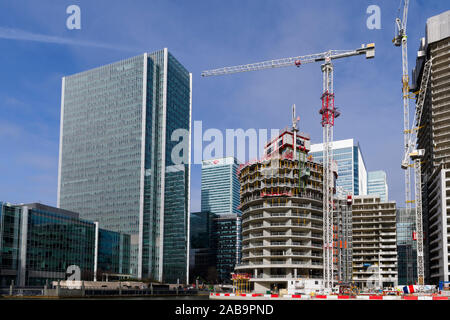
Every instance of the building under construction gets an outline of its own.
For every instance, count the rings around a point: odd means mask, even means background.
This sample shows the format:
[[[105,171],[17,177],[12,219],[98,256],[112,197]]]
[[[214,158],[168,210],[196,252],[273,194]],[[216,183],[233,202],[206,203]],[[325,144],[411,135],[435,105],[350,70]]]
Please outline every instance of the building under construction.
[[[241,167],[238,174],[241,184],[241,209],[243,213],[242,228],[243,251],[242,258],[242,264],[236,268],[237,272],[246,272],[251,274],[255,292],[264,292],[268,290],[287,288],[287,280],[297,278],[310,278],[323,279],[323,249],[322,236],[323,232],[322,183],[323,168],[321,164],[315,163],[307,158],[307,154],[310,148],[310,135],[296,132],[296,141],[297,157],[294,161],[294,135],[292,130],[284,129],[279,136],[266,145],[263,160],[245,164]]]
[[[425,150],[422,165],[422,184],[424,243],[425,283],[436,284],[440,281],[450,281],[449,247],[450,239],[450,10],[430,18],[426,22],[426,36],[421,40],[415,68],[413,72],[412,85],[413,91],[422,91],[426,89],[421,120],[417,125],[418,129],[417,136],[417,149]],[[431,60],[431,71],[429,77],[423,77],[426,62]],[[431,85],[424,86],[428,81]],[[427,79],[423,84],[421,79]]]
[[[336,253],[335,247],[336,243],[333,219],[334,215],[333,204],[336,191],[336,177],[332,177],[337,171],[337,164],[333,160],[332,148],[333,142],[333,130],[335,119],[341,114],[335,106],[334,83],[334,71],[333,60],[363,55],[369,60],[375,57],[375,43],[370,43],[354,50],[330,50],[326,52],[267,61],[243,65],[215,69],[202,72],[202,76],[214,76],[244,72],[291,66],[299,67],[308,63],[324,62],[321,66],[323,77],[323,93],[321,97],[322,105],[319,112],[322,116],[321,124],[323,129],[323,143],[324,147],[322,175],[323,179],[322,197],[322,232],[323,268],[323,286],[324,292],[330,292],[335,281],[335,261]],[[301,167],[307,162],[297,157],[296,136],[296,126],[293,122],[293,131],[285,136],[293,136],[291,147],[293,153],[292,164],[287,164],[285,168],[290,165],[292,172],[296,164],[299,176],[298,181],[301,187],[292,189],[285,194],[269,195],[271,200],[277,197],[290,196],[289,192],[305,193],[303,170],[309,166]],[[269,145],[265,155],[272,154],[272,150],[280,148],[276,141],[273,149]],[[277,189],[288,190],[294,186],[283,186],[273,185],[269,188],[277,187]],[[245,196],[241,196],[241,203],[244,207],[248,205]],[[306,157],[309,147],[307,152],[303,149],[298,156]],[[281,170],[277,174],[280,178],[286,178]],[[257,164],[253,171],[259,172],[260,168]],[[280,166],[284,159],[280,158],[278,162]],[[311,260],[311,264],[316,264],[319,262]],[[280,136],[282,146],[284,138]],[[292,269],[295,275],[297,269]],[[286,245],[291,239],[285,241]],[[254,189],[254,184],[249,186]],[[266,197],[260,194],[260,198]],[[310,142],[308,137],[305,141]],[[287,275],[284,269],[285,278]],[[302,194],[299,198],[303,198]]]
[[[382,202],[379,196],[355,196],[353,200],[352,211],[352,244],[353,266],[352,279],[360,288],[398,286],[397,260],[396,231],[396,201]]]
[[[255,292],[265,292],[269,290],[285,289],[289,280],[300,279],[316,279],[321,283],[323,276],[323,165],[314,161],[308,154],[310,147],[310,135],[286,128],[281,134],[266,145],[263,158],[241,166],[238,173],[241,184],[242,238],[242,262],[236,269],[236,273],[246,273],[250,275],[250,282]],[[348,220],[347,214],[344,219],[334,218],[334,278],[336,282],[345,278],[349,281],[351,252],[336,250],[340,248],[349,248],[343,237],[349,234],[348,229],[342,227]],[[346,202],[339,201],[334,204],[336,218],[340,216],[341,205],[347,209]],[[335,182],[337,169],[336,164],[333,168]],[[295,147],[297,154],[292,153]],[[340,230],[348,230],[345,234]]]

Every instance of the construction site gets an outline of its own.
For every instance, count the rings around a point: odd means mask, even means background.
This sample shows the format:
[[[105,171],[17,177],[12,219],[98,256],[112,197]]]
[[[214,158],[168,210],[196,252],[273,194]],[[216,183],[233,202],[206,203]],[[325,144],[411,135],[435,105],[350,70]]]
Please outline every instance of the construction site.
[[[406,32],[409,1],[405,0],[401,2],[402,14],[395,20],[396,35],[392,41],[395,47],[402,47],[402,69],[403,131],[403,158],[398,161],[405,174],[405,202],[407,211],[414,212],[415,228],[412,236],[417,248],[417,278],[414,285],[405,286],[398,282],[397,221],[396,201],[381,201],[380,197],[336,193],[338,172],[332,149],[335,120],[341,114],[334,104],[334,60],[362,55],[369,59],[375,58],[375,44],[370,43],[354,50],[331,50],[320,53],[210,70],[201,74],[206,77],[284,67],[299,67],[309,63],[320,63],[323,79],[320,114],[323,133],[323,161],[317,162],[308,154],[311,144],[309,135],[298,131],[294,104],[292,116],[292,126],[281,131],[280,135],[266,145],[261,159],[241,165],[238,174],[241,186],[242,234],[242,260],[235,270],[234,277],[245,274],[243,285],[233,286],[233,292],[212,293],[210,299],[298,299],[447,300],[450,296],[448,285],[450,281],[450,124],[450,10],[427,20],[425,37],[421,40],[412,77],[409,76]],[[415,100],[413,120],[410,124],[410,100]]]
[[[321,283],[323,276],[323,242],[322,208],[323,196],[322,191],[323,169],[322,165],[307,159],[309,139],[306,134],[300,134],[296,136],[298,160],[294,160],[293,155],[294,151],[293,147],[294,135],[292,131],[284,130],[279,137],[275,139],[266,146],[265,150],[266,158],[241,166],[238,174],[241,182],[241,209],[243,213],[242,228],[243,243],[242,254],[242,262],[236,269],[237,273],[242,271],[252,275],[250,281],[255,292],[262,292],[287,289],[289,280],[299,278],[313,279]]]

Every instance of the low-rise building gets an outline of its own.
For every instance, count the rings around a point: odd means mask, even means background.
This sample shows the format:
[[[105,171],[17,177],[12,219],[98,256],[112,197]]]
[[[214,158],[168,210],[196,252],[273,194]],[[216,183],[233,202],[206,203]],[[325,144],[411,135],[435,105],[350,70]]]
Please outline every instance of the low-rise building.
[[[112,274],[129,274],[130,262],[130,236],[125,234],[110,231],[99,228],[97,223],[79,218],[77,213],[36,203],[21,205],[13,205],[0,202],[0,286],[9,286],[13,280],[15,285],[22,286],[30,286],[43,285],[55,280],[63,280],[67,278],[67,272],[76,276],[80,280],[95,280],[105,273]]]

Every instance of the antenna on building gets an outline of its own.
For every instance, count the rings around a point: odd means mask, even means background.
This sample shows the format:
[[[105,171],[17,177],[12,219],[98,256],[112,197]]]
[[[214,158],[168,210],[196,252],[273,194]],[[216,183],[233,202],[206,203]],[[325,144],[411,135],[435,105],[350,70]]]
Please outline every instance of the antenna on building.
[[[293,131],[298,131],[297,127],[297,123],[300,119],[300,117],[296,117],[296,107],[294,103],[292,106],[292,123]]]
[[[293,160],[295,161],[297,157],[296,142],[296,133],[298,129],[297,128],[296,109],[296,107],[294,103],[292,106],[292,118],[293,136]]]

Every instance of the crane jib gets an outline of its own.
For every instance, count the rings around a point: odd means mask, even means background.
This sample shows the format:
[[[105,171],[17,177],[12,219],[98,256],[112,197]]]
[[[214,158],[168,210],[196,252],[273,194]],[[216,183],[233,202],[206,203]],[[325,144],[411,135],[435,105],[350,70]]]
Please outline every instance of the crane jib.
[[[323,156],[323,243],[323,290],[330,293],[335,283],[334,272],[335,264],[333,254],[333,241],[334,237],[333,218],[333,175],[332,164],[333,156],[332,149],[334,120],[339,114],[336,110],[334,103],[333,66],[330,60],[334,59],[343,58],[365,54],[367,59],[374,58],[375,54],[375,44],[371,43],[354,50],[331,50],[320,53],[294,57],[273,60],[206,71],[201,74],[205,76],[215,76],[243,72],[261,70],[272,68],[295,66],[299,67],[302,64],[314,62],[325,61],[321,68],[323,75],[323,85],[322,108],[319,112],[322,114],[323,142],[324,149]]]

